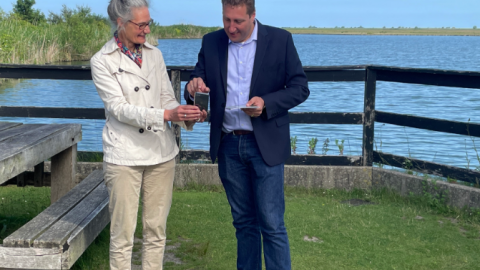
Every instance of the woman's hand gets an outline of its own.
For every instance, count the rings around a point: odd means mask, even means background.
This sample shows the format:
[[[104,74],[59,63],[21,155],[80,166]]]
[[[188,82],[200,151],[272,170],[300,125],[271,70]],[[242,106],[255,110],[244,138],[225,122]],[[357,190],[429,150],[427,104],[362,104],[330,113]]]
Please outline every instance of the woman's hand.
[[[164,115],[164,120],[169,121],[195,121],[201,118],[203,114],[197,106],[191,105],[179,105],[179,106],[172,110],[165,110]],[[206,113],[205,111],[205,116],[203,119],[203,121],[206,117]]]
[[[194,120],[195,121],[188,121],[190,122],[194,122],[192,123],[199,122],[204,122],[206,119],[208,115],[208,114],[204,109],[203,111],[202,109],[201,114],[199,118]]]

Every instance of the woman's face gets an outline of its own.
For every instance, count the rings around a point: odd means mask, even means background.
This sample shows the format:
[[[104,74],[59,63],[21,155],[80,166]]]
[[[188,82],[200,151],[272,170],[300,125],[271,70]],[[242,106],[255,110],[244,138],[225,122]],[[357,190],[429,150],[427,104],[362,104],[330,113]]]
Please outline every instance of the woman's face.
[[[149,23],[151,18],[150,17],[149,11],[147,7],[143,7],[139,8],[132,8],[132,15],[133,15],[132,19],[124,24],[123,25],[119,18],[119,26],[124,26],[124,37],[127,48],[131,44],[142,44],[146,42],[146,34],[150,34],[150,29],[148,25],[142,30],[140,29],[139,25],[144,25]]]

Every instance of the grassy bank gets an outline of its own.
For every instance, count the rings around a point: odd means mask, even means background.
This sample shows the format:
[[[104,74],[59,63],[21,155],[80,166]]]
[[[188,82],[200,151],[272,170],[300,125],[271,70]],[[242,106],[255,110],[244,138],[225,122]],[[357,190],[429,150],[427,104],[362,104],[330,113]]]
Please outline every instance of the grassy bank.
[[[286,188],[286,224],[290,239],[293,269],[336,269],[476,269],[480,262],[477,252],[480,242],[480,216],[478,212],[452,209],[440,204],[433,204],[430,197],[416,197],[404,198],[386,191],[358,191],[349,192],[333,190]],[[182,264],[168,263],[166,269],[235,269],[236,247],[235,236],[229,207],[223,189],[219,187],[189,186],[188,188],[175,190],[167,228],[168,232],[169,246],[179,246],[173,253],[182,260]],[[48,206],[48,188],[34,188],[0,187],[0,227],[4,228],[0,234],[2,239],[38,212]],[[77,270],[96,269],[108,269],[108,248],[109,236],[107,227],[72,268]],[[353,207],[343,201],[355,198],[374,203]],[[139,218],[136,235],[141,238],[141,223]]]
[[[162,26],[155,24],[151,27],[151,33],[150,35],[157,39],[198,39],[202,38],[206,34],[217,30],[221,27],[206,27],[190,25],[180,24],[181,25]]]
[[[67,61],[82,61],[89,60],[112,36],[111,27],[107,21],[83,16],[72,16],[64,20],[66,21],[55,23],[43,23],[35,25],[20,19],[14,16],[9,17],[0,17],[0,63],[31,64],[38,64],[53,63]],[[156,46],[159,38],[201,38],[204,34],[219,29],[216,27],[204,27],[188,25],[184,25],[162,26],[154,24],[151,28],[151,34],[147,36],[147,41]]]
[[[434,36],[480,36],[480,29],[472,29],[442,28],[290,28],[286,27],[285,29],[293,34],[303,34],[336,35],[412,35],[427,36],[425,35]]]
[[[106,19],[87,14],[77,13],[73,11],[72,16],[57,20],[55,23],[48,23],[32,24],[13,16],[0,15],[0,63],[35,64],[53,63],[66,61],[89,60],[112,36],[110,26]],[[469,36],[480,35],[480,29],[423,29],[401,28],[284,28],[294,34],[326,34],[349,35],[430,35]],[[205,27],[190,25],[183,25],[161,26],[154,23],[151,27],[151,34],[147,36],[150,43],[157,46],[159,39],[201,38],[207,33],[220,29],[220,27]]]

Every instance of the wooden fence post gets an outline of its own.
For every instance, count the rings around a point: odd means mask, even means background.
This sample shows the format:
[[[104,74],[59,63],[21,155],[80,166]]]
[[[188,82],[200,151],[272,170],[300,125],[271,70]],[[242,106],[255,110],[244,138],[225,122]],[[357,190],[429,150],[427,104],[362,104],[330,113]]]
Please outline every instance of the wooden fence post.
[[[362,150],[363,162],[363,166],[373,166],[373,153],[374,133],[375,111],[376,85],[376,71],[372,70],[368,67],[366,68],[365,85],[364,108],[363,135],[363,143]]]
[[[171,81],[175,96],[178,102],[181,103],[181,71],[179,70],[173,70],[172,68],[171,73]],[[176,142],[181,152],[181,129],[179,125],[173,124],[172,126],[176,138]],[[179,153],[176,158],[177,165],[180,161],[180,153]]]
[[[44,185],[44,162],[41,162],[41,163],[35,166],[34,169],[34,186],[37,187],[43,187]]]

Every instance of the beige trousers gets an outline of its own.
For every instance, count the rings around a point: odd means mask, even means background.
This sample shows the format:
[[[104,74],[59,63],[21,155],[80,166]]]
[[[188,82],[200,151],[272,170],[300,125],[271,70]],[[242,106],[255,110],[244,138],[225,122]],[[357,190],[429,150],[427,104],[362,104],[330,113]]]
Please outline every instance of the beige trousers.
[[[105,183],[108,189],[110,197],[109,202],[109,210],[111,219],[110,236],[110,270],[130,270],[135,228],[136,228],[140,191],[142,191],[142,202],[143,212],[142,216],[143,232],[142,265],[143,270],[163,269],[163,259],[166,241],[166,221],[171,206],[173,183],[175,168],[175,159],[161,164],[146,166],[122,166],[104,162],[103,166]]]

